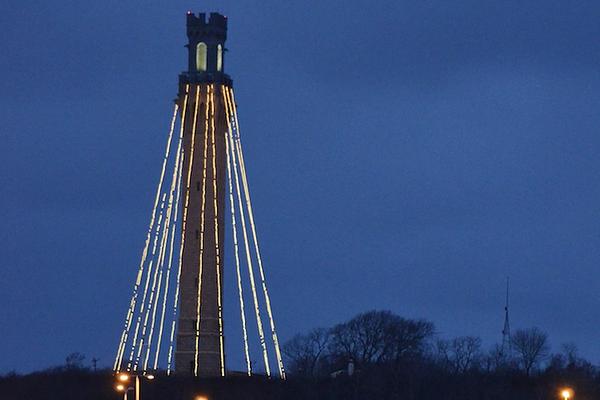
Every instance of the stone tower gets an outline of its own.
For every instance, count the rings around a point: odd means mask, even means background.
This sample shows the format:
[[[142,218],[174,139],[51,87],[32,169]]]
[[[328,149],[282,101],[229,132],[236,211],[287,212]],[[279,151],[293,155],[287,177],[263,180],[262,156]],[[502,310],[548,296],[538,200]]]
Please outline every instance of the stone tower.
[[[225,375],[222,309],[223,255],[226,163],[225,133],[227,128],[226,105],[226,89],[232,86],[232,81],[224,72],[224,59],[227,24],[226,17],[217,13],[211,13],[208,18],[203,12],[198,15],[188,12],[187,16],[188,58],[188,70],[180,75],[178,99],[182,120],[184,163],[182,173],[182,235],[183,251],[180,284],[180,304],[176,339],[175,372],[179,374],[208,377]]]

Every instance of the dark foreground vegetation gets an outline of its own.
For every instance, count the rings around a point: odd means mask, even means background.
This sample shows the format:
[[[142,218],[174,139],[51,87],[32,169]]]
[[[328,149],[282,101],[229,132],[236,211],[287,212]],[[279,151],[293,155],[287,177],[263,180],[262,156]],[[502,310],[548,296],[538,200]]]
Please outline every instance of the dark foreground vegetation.
[[[433,324],[427,321],[405,319],[391,313],[377,311],[359,315],[351,320],[328,329],[318,329],[295,337],[284,346],[289,374],[287,382],[259,377],[249,378],[232,374],[226,379],[204,380],[163,376],[159,372],[154,380],[143,382],[143,400],[194,400],[196,396],[203,395],[212,400],[246,399],[251,400],[339,399],[476,400],[526,400],[559,399],[559,390],[567,386],[574,389],[576,400],[600,399],[600,369],[579,356],[573,344],[562,345],[558,353],[551,353],[547,334],[535,328],[518,330],[513,333],[511,342],[484,351],[479,338],[469,336],[447,339],[438,338]],[[115,381],[110,370],[94,372],[84,366],[84,356],[72,354],[64,366],[26,375],[8,374],[0,378],[0,400],[62,400],[81,399],[92,400],[123,399],[114,389]]]

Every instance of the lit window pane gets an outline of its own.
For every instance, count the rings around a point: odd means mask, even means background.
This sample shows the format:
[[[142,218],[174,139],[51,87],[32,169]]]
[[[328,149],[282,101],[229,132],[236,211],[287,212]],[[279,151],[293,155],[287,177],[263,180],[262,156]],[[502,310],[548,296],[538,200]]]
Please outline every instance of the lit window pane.
[[[222,47],[220,43],[217,48],[217,71],[221,71],[222,69]]]
[[[197,44],[196,55],[196,65],[197,71],[206,71],[207,65],[207,47],[205,43],[201,42]]]

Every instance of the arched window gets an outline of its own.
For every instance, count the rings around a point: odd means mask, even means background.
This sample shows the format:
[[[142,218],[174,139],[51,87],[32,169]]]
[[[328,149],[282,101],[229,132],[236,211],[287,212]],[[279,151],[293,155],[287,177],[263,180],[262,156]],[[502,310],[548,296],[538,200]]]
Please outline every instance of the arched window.
[[[217,51],[217,71],[219,71],[219,73],[222,69],[222,45],[220,44],[218,44]]]
[[[197,45],[196,52],[196,67],[197,71],[206,71],[207,67],[207,47],[205,43],[200,41]]]

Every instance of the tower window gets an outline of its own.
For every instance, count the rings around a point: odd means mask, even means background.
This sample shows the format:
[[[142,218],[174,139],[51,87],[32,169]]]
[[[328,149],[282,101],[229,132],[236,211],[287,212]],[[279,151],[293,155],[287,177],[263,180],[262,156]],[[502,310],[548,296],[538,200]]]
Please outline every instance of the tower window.
[[[196,67],[197,71],[206,71],[207,67],[207,46],[204,42],[200,42],[197,44],[196,53]]]
[[[218,44],[217,49],[217,71],[219,71],[219,73],[222,69],[222,53],[223,53],[221,44]]]

